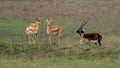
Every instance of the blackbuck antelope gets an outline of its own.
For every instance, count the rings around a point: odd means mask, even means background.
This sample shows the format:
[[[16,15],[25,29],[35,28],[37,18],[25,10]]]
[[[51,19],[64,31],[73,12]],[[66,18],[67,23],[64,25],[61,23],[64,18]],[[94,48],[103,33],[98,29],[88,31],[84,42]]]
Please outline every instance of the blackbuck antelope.
[[[48,40],[50,45],[52,45],[52,36],[53,34],[57,34],[59,38],[58,37],[58,42],[60,45],[62,37],[62,32],[63,28],[61,26],[57,25],[53,26],[51,25],[52,21],[52,19],[48,20],[49,19],[46,19],[47,25],[47,34],[49,35]]]
[[[81,24],[79,29],[75,32],[79,34],[80,34],[81,37],[80,44],[84,44],[88,43],[93,42],[97,45],[97,42],[101,47],[102,43],[101,45],[102,36],[98,33],[85,33],[83,29],[83,28],[88,21],[88,18],[87,18],[83,20],[82,24]]]
[[[38,30],[41,23],[41,20],[37,18],[36,17],[36,22],[34,23],[30,23],[30,25],[26,27],[25,33],[26,33],[28,43],[35,43],[35,41],[37,37]]]

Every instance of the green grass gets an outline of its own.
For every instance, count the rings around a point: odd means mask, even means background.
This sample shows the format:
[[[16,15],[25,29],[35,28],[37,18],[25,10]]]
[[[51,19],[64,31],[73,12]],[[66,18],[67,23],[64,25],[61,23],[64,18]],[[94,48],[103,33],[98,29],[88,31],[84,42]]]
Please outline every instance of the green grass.
[[[16,60],[12,59],[14,60],[8,60],[10,59],[6,60],[2,59],[0,63],[0,67],[3,68],[17,68],[15,67],[19,68],[23,67],[21,68],[119,68],[120,66],[120,61],[116,60],[112,61],[113,60],[109,61],[111,60],[101,60],[97,61],[99,60],[94,61],[88,60],[51,60],[53,59],[49,60],[50,59],[46,60],[47,59],[35,60],[32,61],[28,60]]]

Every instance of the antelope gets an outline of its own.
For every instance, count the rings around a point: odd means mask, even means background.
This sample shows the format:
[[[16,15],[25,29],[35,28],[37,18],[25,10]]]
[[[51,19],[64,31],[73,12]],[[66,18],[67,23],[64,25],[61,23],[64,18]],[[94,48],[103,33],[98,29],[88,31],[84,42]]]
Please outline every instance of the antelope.
[[[80,44],[84,44],[92,42],[95,43],[96,46],[98,42],[99,46],[103,45],[101,44],[102,36],[98,33],[85,33],[83,29],[83,28],[88,21],[88,18],[85,18],[79,28],[76,32],[76,33],[80,34],[81,38],[80,40]]]
[[[61,26],[57,25],[52,26],[51,23],[52,23],[52,19],[48,20],[49,19],[46,19],[47,25],[47,34],[49,35],[48,39],[50,46],[52,43],[52,36],[53,34],[57,34],[58,36],[58,43],[61,43],[62,36],[62,32],[63,28]]]
[[[37,37],[39,27],[41,23],[41,20],[37,18],[36,17],[36,22],[34,23],[30,23],[30,25],[26,27],[25,31],[27,38],[28,43],[29,43],[33,42],[34,44]]]

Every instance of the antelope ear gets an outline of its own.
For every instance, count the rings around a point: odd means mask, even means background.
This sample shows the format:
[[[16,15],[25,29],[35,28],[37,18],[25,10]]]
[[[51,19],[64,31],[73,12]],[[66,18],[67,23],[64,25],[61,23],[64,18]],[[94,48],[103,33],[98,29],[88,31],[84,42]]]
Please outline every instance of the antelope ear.
[[[35,19],[40,22],[41,20],[38,18]]]

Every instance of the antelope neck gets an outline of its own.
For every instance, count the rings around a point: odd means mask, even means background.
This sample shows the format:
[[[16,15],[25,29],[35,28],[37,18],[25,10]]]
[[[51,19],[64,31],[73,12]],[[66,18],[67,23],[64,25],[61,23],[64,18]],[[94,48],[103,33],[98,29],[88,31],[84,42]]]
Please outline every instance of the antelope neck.
[[[47,24],[47,34],[51,33],[50,32],[50,26],[51,25]]]
[[[39,24],[37,22],[36,24],[36,29],[40,28],[39,27]]]

